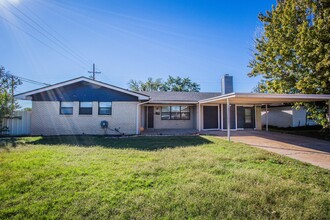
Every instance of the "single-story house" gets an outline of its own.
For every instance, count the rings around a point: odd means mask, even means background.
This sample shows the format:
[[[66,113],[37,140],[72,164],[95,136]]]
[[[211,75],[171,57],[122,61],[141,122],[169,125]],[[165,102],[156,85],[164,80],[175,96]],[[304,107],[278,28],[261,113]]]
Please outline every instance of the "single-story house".
[[[142,130],[155,129],[196,129],[196,131],[207,130],[227,130],[229,135],[231,130],[252,129],[262,129],[261,112],[261,106],[266,104],[281,103],[320,101],[328,101],[330,106],[330,95],[275,94],[234,93],[232,76],[226,75],[222,78],[222,92],[217,93],[201,92],[136,92],[121,88],[102,82],[83,77],[77,78],[17,95],[18,99],[32,100],[31,135],[59,135],[82,134],[117,134],[118,132],[126,134],[140,134]]]
[[[284,128],[291,127],[310,126],[319,125],[313,120],[308,118],[308,113],[304,107],[300,107],[298,110],[290,105],[274,105],[269,107],[268,106],[267,113],[265,108],[262,108],[262,125],[265,126],[267,122],[267,116],[268,118],[268,125]]]

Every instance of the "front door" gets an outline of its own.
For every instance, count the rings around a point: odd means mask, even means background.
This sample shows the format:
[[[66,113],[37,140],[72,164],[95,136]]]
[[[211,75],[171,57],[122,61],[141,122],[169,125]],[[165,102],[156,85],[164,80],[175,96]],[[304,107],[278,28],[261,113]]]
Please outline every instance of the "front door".
[[[219,128],[219,124],[217,123],[219,122],[218,115],[219,117],[218,110],[218,106],[203,106],[203,122],[204,120],[203,127],[205,129],[217,129]]]
[[[147,119],[148,117],[147,124],[147,128],[154,128],[154,107],[152,106],[148,106],[147,115],[148,113]]]

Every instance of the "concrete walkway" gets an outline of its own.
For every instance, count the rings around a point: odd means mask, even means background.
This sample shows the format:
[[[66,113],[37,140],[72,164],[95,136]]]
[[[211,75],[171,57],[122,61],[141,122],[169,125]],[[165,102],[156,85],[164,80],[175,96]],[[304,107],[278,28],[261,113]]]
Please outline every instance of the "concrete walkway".
[[[251,130],[249,131],[241,131],[231,132],[232,136],[232,141],[240,142],[276,153],[290,157],[298,160],[312,164],[323,168],[330,169],[330,141],[321,140],[302,136],[286,134],[274,132],[256,131]],[[204,134],[214,135],[218,136],[226,140],[226,132],[218,131],[208,131]]]

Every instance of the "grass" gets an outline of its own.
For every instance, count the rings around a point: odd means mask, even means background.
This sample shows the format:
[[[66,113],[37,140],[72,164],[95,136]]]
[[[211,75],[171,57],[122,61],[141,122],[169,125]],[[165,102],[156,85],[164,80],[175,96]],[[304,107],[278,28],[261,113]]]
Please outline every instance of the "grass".
[[[0,150],[0,219],[116,219],[229,219],[330,219],[330,171],[238,143],[229,143],[215,137],[201,136],[169,137],[138,137],[122,138],[88,137],[79,136],[77,137],[57,137],[49,138],[35,137],[17,139],[17,147],[6,146],[6,140],[2,140],[3,146]]]

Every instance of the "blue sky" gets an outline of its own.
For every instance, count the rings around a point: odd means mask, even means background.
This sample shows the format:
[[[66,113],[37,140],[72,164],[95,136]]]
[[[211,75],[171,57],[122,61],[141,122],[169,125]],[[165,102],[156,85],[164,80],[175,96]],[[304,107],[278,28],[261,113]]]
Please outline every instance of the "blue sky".
[[[88,72],[92,67],[92,62],[96,63],[97,69],[103,73],[97,76],[98,80],[126,88],[129,79],[145,80],[149,77],[166,79],[168,75],[188,77],[201,85],[201,91],[220,91],[220,76],[226,73],[233,75],[235,91],[240,92],[250,92],[260,79],[246,77],[249,70],[247,66],[252,54],[253,44],[253,39],[261,25],[257,18],[259,13],[270,9],[276,0],[224,1],[198,0],[103,0],[82,0],[78,1],[68,0],[0,0],[0,34],[1,38],[0,47],[0,64],[14,74],[27,78],[51,84],[81,76],[89,76]],[[25,83],[17,91],[18,93],[37,88],[36,85]],[[44,30],[53,35],[50,37]],[[60,40],[62,47],[58,44]]]

